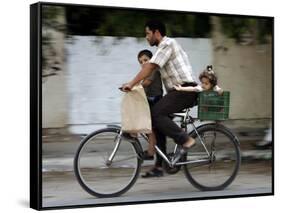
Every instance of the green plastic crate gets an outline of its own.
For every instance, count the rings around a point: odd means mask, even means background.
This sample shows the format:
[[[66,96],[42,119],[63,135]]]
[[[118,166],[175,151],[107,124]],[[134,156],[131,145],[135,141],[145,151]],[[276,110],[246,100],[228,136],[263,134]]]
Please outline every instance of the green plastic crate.
[[[229,115],[230,94],[230,92],[226,91],[223,92],[223,95],[218,95],[218,93],[213,91],[209,92],[205,91],[200,93],[199,92],[198,109],[198,118],[201,120],[223,120],[228,119]]]

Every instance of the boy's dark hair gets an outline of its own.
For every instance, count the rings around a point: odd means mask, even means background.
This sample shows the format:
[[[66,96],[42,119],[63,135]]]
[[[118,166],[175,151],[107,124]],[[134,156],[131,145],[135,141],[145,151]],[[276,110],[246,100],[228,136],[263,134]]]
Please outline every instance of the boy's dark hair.
[[[151,30],[154,33],[157,29],[163,37],[164,36],[166,35],[166,29],[165,25],[161,22],[157,20],[151,20],[147,22],[146,21],[145,27],[148,27],[150,31]]]
[[[152,58],[153,55],[151,51],[146,49],[143,50],[142,50],[138,53],[137,57],[138,59],[144,55],[145,55],[150,58]]]
[[[208,79],[210,83],[213,87],[217,85],[217,77],[214,72],[213,70],[204,70],[199,76],[200,81],[203,79],[201,78],[206,78]]]

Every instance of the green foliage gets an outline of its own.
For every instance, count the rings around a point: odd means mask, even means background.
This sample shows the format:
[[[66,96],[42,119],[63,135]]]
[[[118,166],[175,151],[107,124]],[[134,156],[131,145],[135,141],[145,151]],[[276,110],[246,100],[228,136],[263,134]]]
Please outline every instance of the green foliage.
[[[95,7],[77,7],[71,6],[67,7],[55,6],[44,6],[43,11],[43,18],[42,20],[43,26],[47,26],[55,29],[62,30],[58,25],[57,17],[63,13],[65,14],[66,28],[66,36],[73,35],[86,35],[109,36],[115,36],[119,38],[126,37],[144,37],[144,26],[146,22],[151,19],[157,19],[162,21],[166,26],[168,36],[175,37],[194,37],[205,38],[211,36],[211,25],[210,23],[211,15],[207,14],[169,11],[133,9],[119,8]],[[250,34],[260,43],[266,42],[266,37],[272,34],[272,19],[268,18],[239,16],[220,16],[223,33],[229,37],[234,38],[238,41],[246,34]],[[43,42],[48,40],[43,38]]]
[[[58,70],[59,72],[60,70],[58,63],[54,58],[56,58],[56,51],[54,47],[56,45],[54,42],[54,36],[51,32],[57,31],[64,32],[65,30],[65,26],[60,19],[64,18],[64,8],[60,6],[48,6],[44,5],[42,8],[42,69],[42,75],[44,79],[49,76],[56,75]]]
[[[208,37],[210,34],[210,25],[209,16],[202,14],[194,15],[181,12],[174,12],[147,10],[122,9],[102,8],[67,8],[66,12],[68,31],[70,34],[87,35],[112,36],[123,37],[131,36],[132,37],[144,37],[144,26],[146,22],[151,19],[157,19],[162,21],[166,26],[168,35],[175,37]]]
[[[55,29],[60,31],[64,30],[64,26],[63,26],[59,23],[58,18],[59,16],[63,16],[64,14],[64,7],[58,6],[50,6],[44,5],[42,9],[42,25],[43,27],[47,27]]]
[[[94,35],[101,36],[132,37],[144,37],[144,26],[146,22],[151,19],[157,19],[162,21],[166,26],[168,36],[175,37],[184,37],[205,38],[211,36],[211,25],[210,23],[211,15],[207,14],[167,11],[132,9],[94,7],[90,8],[78,7],[68,7],[66,10],[66,16],[68,33],[74,35]],[[272,34],[272,19],[267,18],[240,16],[220,16],[223,33],[229,37],[234,38],[238,41],[242,40],[242,37],[246,35],[251,35],[258,43],[262,43],[266,42],[266,36]]]
[[[266,36],[271,35],[272,35],[272,20],[268,18],[260,18],[254,17],[256,18],[248,17],[232,17],[229,16],[225,17],[221,17],[221,20],[222,30],[228,37],[236,39],[239,42],[245,34],[251,35],[255,41],[256,40],[259,43],[265,43],[266,41]]]

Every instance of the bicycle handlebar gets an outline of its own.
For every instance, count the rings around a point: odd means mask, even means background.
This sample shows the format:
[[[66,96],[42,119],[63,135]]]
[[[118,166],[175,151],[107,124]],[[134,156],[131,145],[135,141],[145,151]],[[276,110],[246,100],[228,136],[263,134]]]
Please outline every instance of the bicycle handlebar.
[[[118,89],[123,92],[128,92],[132,90],[123,90],[123,87],[119,87]]]

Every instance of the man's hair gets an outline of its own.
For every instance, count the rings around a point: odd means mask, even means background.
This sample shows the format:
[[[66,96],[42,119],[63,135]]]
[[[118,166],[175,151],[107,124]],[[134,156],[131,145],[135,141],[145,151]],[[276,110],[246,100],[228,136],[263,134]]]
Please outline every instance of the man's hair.
[[[157,20],[150,20],[146,22],[145,27],[148,27],[150,31],[151,30],[154,33],[157,29],[163,37],[164,36],[166,35],[166,29],[165,25],[161,22]]]
[[[137,57],[138,59],[144,55],[145,55],[150,58],[152,58],[153,55],[151,51],[146,49],[143,50],[142,50],[138,53]]]

